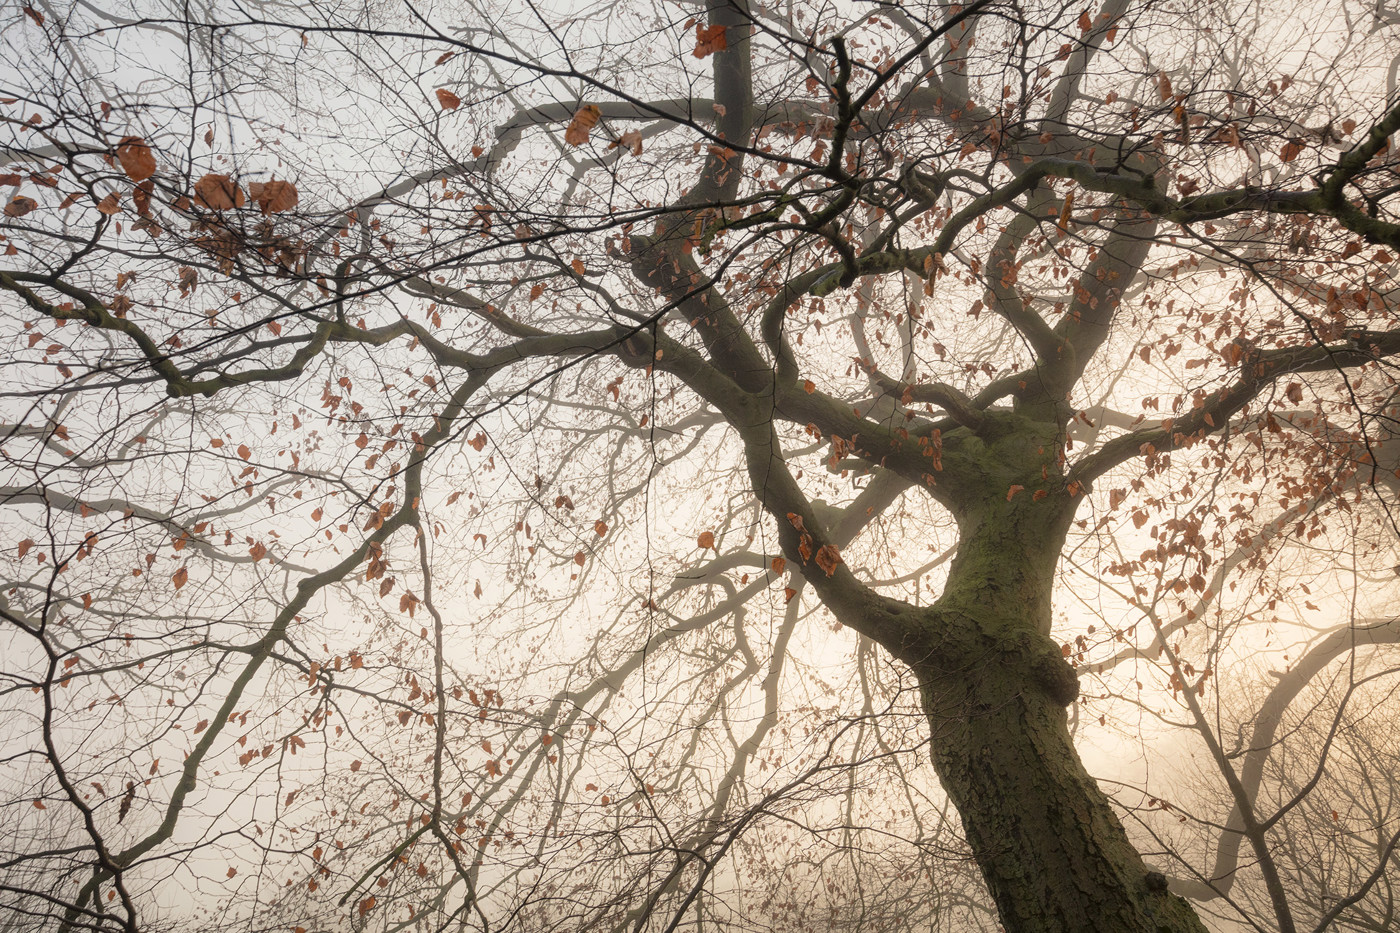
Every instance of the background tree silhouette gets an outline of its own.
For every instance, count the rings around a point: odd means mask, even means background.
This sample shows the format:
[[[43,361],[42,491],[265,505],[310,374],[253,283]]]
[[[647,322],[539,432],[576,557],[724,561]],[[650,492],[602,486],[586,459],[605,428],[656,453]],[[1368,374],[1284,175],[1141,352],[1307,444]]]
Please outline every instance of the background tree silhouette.
[[[1394,680],[1395,325],[1395,22],[1385,7],[1127,3],[1075,8],[997,2],[831,6],[712,1],[696,5],[500,6],[152,4],[140,11],[36,3],[5,14],[4,266],[4,663],[5,923],[20,929],[425,929],[932,928],[1031,931],[1384,928],[1393,915],[1394,778],[1382,767]]]

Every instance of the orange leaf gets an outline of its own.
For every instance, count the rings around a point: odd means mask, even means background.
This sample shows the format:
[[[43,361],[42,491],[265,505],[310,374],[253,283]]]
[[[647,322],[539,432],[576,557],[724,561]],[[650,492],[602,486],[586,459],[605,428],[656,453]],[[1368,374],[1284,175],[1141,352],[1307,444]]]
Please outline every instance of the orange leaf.
[[[8,217],[16,218],[24,216],[38,207],[37,203],[34,199],[24,196],[14,196],[7,204],[4,209],[4,215]]]
[[[600,537],[605,535],[608,530],[608,526],[605,521],[600,519],[595,522],[594,529],[596,534]]]
[[[608,150],[621,147],[630,149],[634,156],[640,156],[643,151],[643,143],[641,133],[636,130],[630,130],[623,133],[620,137],[609,144]]]
[[[123,170],[132,181],[139,182],[151,177],[156,169],[155,157],[150,147],[141,137],[127,136],[120,141],[116,150],[116,156]]]
[[[578,566],[584,566],[587,557],[583,551],[577,551],[573,559]]]
[[[18,543],[18,558],[21,559],[28,553],[35,543],[32,538],[27,538]]]
[[[173,574],[172,579],[174,585],[176,589],[182,588],[186,583],[188,579],[188,571],[186,567],[181,567]]]
[[[580,259],[576,258],[571,261],[571,268],[577,275],[581,276],[585,274],[586,268],[583,262]]]
[[[572,146],[580,146],[588,141],[591,130],[601,119],[601,111],[597,106],[589,104],[581,107],[575,112],[565,132],[565,142]]]
[[[727,49],[726,29],[724,25],[705,26],[697,22],[696,27],[696,44],[693,53],[696,58],[703,58],[715,52]]]
[[[1008,490],[1006,498],[1008,502],[1018,493],[1025,488],[1021,485],[1011,485]]]
[[[1087,33],[1092,27],[1092,21],[1088,12],[1087,9],[1081,13],[1078,20],[1078,25],[1082,33]]]
[[[836,547],[829,545],[824,545],[816,552],[816,564],[824,571],[828,577],[832,576],[837,565],[842,564],[843,560]]]
[[[702,550],[707,549],[711,549],[715,547],[715,537],[712,531],[706,531],[699,534],[697,540],[697,544]]]
[[[227,210],[241,207],[245,202],[245,195],[239,186],[226,174],[210,173],[200,178],[195,185],[195,204],[211,210]]]
[[[290,181],[272,179],[264,183],[252,183],[249,188],[249,193],[253,201],[258,204],[264,215],[276,212],[284,212],[298,204],[298,191]]]
[[[460,98],[453,93],[443,88],[438,88],[435,92],[438,102],[443,110],[454,110],[460,106],[461,102]]]

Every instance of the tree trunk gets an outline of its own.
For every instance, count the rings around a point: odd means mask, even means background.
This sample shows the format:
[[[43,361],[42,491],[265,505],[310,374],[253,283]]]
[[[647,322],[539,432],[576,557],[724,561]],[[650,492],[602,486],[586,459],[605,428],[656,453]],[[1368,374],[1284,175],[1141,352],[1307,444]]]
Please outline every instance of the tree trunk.
[[[1010,665],[995,678],[1005,689],[991,690],[989,678],[923,673],[923,693],[932,728],[933,760],[943,786],[962,816],[965,832],[1006,929],[1012,933],[1201,933],[1205,929],[1185,901],[1166,892],[1165,878],[1152,878],[1097,783],[1085,771],[1070,740],[1064,707],[1040,689],[1012,689],[1019,674]]]
[[[959,552],[943,594],[927,619],[932,652],[914,667],[921,680],[923,703],[931,724],[933,761],[943,786],[961,814],[967,837],[1008,933],[1204,933],[1203,925],[1185,900],[1167,893],[1164,878],[1150,874],[1095,780],[1084,769],[1069,735],[1065,708],[1078,694],[1078,679],[1049,636],[1054,569],[1073,511],[1073,496],[1062,492],[1037,500],[989,496],[961,511]]]

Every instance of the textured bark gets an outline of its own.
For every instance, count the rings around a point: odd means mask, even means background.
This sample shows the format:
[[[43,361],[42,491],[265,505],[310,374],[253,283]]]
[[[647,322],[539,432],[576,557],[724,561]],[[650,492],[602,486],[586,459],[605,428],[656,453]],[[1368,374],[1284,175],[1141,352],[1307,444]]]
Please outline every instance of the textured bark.
[[[1152,879],[1102,791],[1082,766],[1069,737],[1064,707],[1041,688],[1019,686],[1037,675],[987,658],[978,676],[969,677],[946,671],[924,672],[923,690],[932,730],[933,761],[944,787],[961,814],[966,834],[1006,929],[1014,933],[1200,933],[1205,929],[1185,901],[1166,892],[1164,880]],[[985,668],[1000,665],[993,676]]]
[[[958,512],[962,529],[960,549],[941,599],[929,612],[928,627],[933,650],[915,666],[931,728],[933,762],[942,783],[960,813],[968,840],[1009,933],[1203,933],[1205,928],[1185,900],[1167,892],[1164,879],[1150,874],[1096,781],[1084,769],[1069,734],[1065,708],[1078,694],[1077,677],[1049,636],[1054,568],[1074,507],[1074,495],[1062,489],[1037,501],[1025,492],[1008,497],[990,487],[988,496],[967,498]]]

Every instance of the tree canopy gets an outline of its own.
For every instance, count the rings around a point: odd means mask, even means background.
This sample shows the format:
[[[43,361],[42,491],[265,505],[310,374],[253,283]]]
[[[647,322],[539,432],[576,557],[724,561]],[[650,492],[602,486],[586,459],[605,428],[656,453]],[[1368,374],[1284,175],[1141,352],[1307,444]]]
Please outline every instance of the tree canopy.
[[[1393,929],[1400,790],[1396,781],[1398,378],[1400,16],[1383,4],[1104,0],[1103,4],[618,0],[608,3],[35,3],[2,12],[0,350],[0,813],[0,927],[18,930],[731,930],[1287,931]]]

